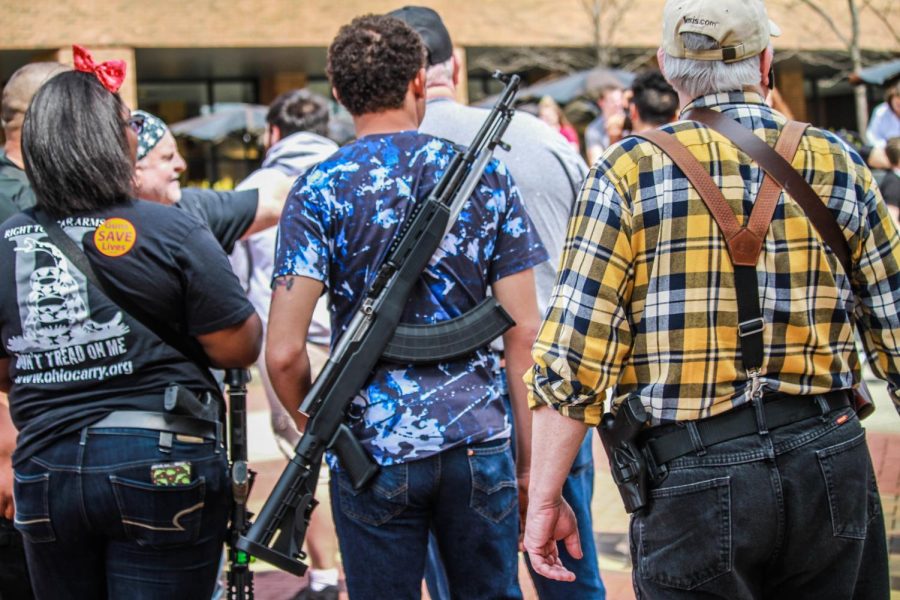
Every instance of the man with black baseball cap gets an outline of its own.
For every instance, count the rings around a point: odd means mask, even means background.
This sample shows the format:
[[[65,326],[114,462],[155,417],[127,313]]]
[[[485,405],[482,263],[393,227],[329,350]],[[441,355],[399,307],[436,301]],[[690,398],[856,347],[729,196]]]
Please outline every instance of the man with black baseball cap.
[[[438,13],[431,8],[420,6],[405,6],[405,7],[389,12],[389,16],[399,19],[405,22],[419,34],[425,45],[427,53],[427,66],[437,65],[451,59],[453,55],[453,47],[449,33]]]
[[[509,152],[498,148],[497,155],[509,168],[520,189],[525,207],[550,256],[550,260],[534,267],[539,307],[542,313],[550,299],[556,278],[556,270],[565,237],[566,222],[578,189],[587,173],[587,166],[577,152],[555,131],[535,117],[519,111],[503,137],[510,146]],[[456,143],[466,143],[471,140],[487,113],[486,109],[465,106],[455,101],[460,72],[450,36],[439,14],[429,7],[407,6],[388,14],[406,22],[422,36],[428,52],[428,68],[426,72],[427,110],[419,131],[448,139]],[[576,584],[563,584],[537,575],[530,569],[535,587],[542,600],[572,597],[602,599],[605,595],[594,548],[590,505],[593,493],[593,466],[590,435],[585,437],[566,482],[564,496],[578,516],[580,533],[585,543],[585,556],[578,560],[565,554],[564,563],[577,575]],[[447,597],[431,577],[427,577],[430,595],[437,600]],[[530,435],[528,430],[520,435]]]
[[[875,374],[886,380],[895,406],[900,406],[900,239],[864,161],[832,133],[790,121],[766,105],[773,54],[769,37],[779,34],[760,0],[667,0],[659,65],[682,101],[681,120],[615,143],[598,160],[572,213],[558,284],[533,351],[534,367],[527,376],[533,410],[533,454],[524,545],[537,572],[565,582],[574,576],[561,562],[556,540],[564,539],[567,553],[582,554],[574,516],[560,492],[583,432],[599,423],[631,521],[632,580],[640,598],[886,598],[890,595],[884,521],[864,434],[855,409],[863,409],[855,335],[861,336]],[[605,390],[612,389],[615,417],[602,415]]]

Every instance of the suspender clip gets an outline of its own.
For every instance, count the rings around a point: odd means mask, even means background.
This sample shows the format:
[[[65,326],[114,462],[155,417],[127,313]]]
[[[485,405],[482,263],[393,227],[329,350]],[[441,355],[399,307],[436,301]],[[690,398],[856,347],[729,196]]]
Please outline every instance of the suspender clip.
[[[763,395],[764,385],[760,378],[761,373],[759,369],[751,369],[747,371],[750,378],[750,400],[753,401],[761,400]]]

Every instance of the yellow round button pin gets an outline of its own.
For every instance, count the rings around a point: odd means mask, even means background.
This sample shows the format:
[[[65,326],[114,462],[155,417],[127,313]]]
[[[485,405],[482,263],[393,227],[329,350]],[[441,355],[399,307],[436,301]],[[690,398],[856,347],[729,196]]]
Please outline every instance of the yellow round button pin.
[[[136,232],[135,228],[131,222],[125,219],[119,218],[109,218],[96,228],[94,235],[94,243],[97,249],[103,254],[110,257],[118,257],[123,255],[130,251],[134,245],[136,240]]]

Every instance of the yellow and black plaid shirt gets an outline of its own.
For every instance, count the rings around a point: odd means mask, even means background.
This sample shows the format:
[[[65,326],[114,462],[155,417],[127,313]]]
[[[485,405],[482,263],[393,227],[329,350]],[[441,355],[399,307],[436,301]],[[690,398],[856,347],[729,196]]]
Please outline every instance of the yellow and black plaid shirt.
[[[651,413],[653,424],[702,418],[723,412],[748,401],[749,378],[741,363],[733,270],[721,232],[695,190],[665,154],[649,142],[631,137],[609,148],[589,173],[571,218],[556,287],[532,354],[536,364],[525,378],[531,389],[531,406],[550,405],[563,414],[595,426],[600,420],[605,389],[612,388],[615,401],[636,393]],[[766,390],[794,394],[812,394],[851,387],[860,375],[850,315],[855,317],[876,374],[888,380],[896,406],[900,384],[900,240],[870,173],[859,156],[830,133],[810,128],[792,162],[832,211],[848,241],[855,269],[849,280],[800,207],[782,193],[757,266],[762,313],[765,320],[763,378]],[[763,178],[762,170],[721,135],[694,122],[682,121],[663,128],[677,137],[708,170],[742,223],[748,218]],[[773,147],[785,119],[754,93],[736,92],[701,97],[684,109],[705,106],[721,111],[753,130]]]

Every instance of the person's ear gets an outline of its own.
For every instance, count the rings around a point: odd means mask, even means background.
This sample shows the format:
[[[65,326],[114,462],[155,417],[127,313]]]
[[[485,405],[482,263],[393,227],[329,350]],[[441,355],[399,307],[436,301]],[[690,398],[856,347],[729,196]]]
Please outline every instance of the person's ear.
[[[335,99],[339,104],[343,104],[339,95],[335,87],[332,87],[331,91],[333,96]]]
[[[760,83],[763,88],[767,90],[770,90],[774,88],[774,81],[770,81],[772,73],[773,73],[772,68],[774,57],[774,53],[770,45],[760,56]]]
[[[421,99],[426,97],[426,69],[423,67],[418,71],[416,75],[410,83],[410,88],[416,100]]]
[[[665,71],[664,66],[665,60],[664,62],[665,50],[660,46],[657,50],[657,61],[659,70],[663,75],[665,79],[666,77]]]
[[[628,111],[629,117],[632,123],[639,122],[639,115],[634,102],[631,102],[628,107]]]
[[[281,131],[279,126],[273,124],[268,126],[269,132],[269,146],[273,145],[282,139]]]
[[[458,87],[460,74],[460,68],[461,62],[458,54],[456,54],[460,51],[454,48],[452,56],[452,80],[455,87]]]

